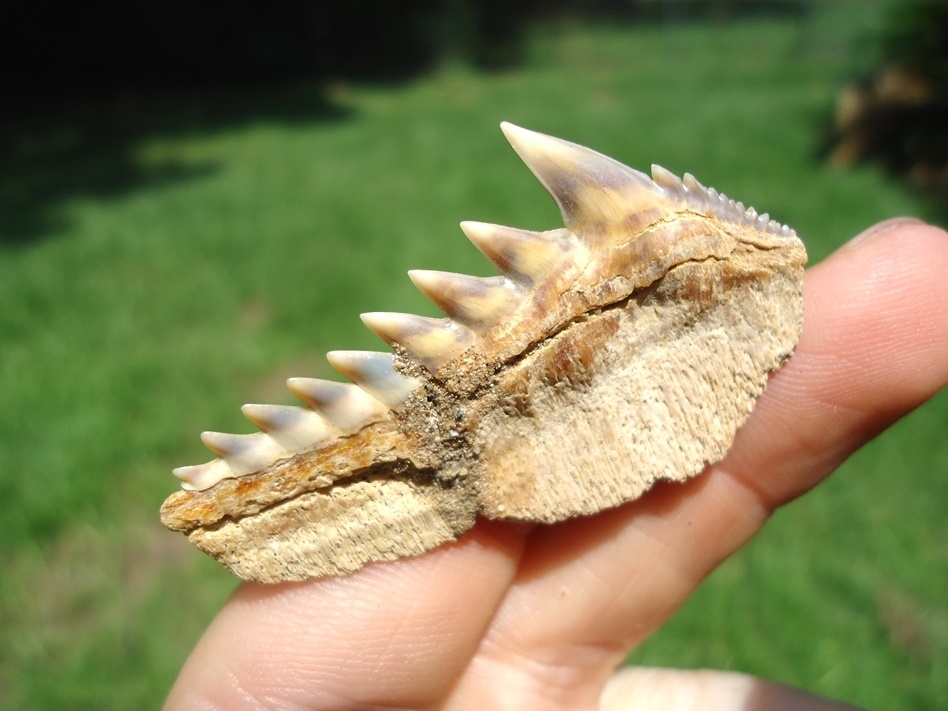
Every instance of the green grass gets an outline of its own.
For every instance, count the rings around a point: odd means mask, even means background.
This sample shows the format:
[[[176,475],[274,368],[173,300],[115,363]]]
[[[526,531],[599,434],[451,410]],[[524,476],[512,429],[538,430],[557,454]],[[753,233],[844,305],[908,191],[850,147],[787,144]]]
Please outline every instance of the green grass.
[[[818,17],[798,24],[782,21],[636,29],[563,27],[537,36],[528,65],[515,72],[485,76],[451,68],[402,87],[330,87],[328,108],[314,87],[168,101],[76,115],[77,131],[98,136],[89,151],[65,149],[36,170],[18,162],[0,171],[0,197],[13,195],[23,211],[0,218],[0,391],[0,535],[4,564],[0,588],[0,708],[145,708],[159,703],[199,633],[235,585],[229,574],[157,524],[157,506],[175,487],[169,468],[209,458],[196,436],[203,429],[249,431],[237,408],[246,401],[291,402],[281,382],[289,375],[331,376],[321,354],[332,348],[377,348],[356,314],[378,308],[434,314],[403,274],[411,267],[490,273],[456,226],[469,218],[546,230],[560,223],[553,205],[503,140],[496,124],[503,119],[589,145],[636,167],[657,162],[678,173],[685,171],[797,228],[816,262],[866,226],[895,214],[926,214],[924,205],[871,169],[831,170],[814,161],[815,126],[851,65],[847,44]],[[942,513],[948,504],[948,400],[944,393],[856,456],[829,484],[778,514],[760,537],[713,575],[671,623],[631,656],[636,663],[741,669],[873,708],[935,709],[948,697],[948,534]]]

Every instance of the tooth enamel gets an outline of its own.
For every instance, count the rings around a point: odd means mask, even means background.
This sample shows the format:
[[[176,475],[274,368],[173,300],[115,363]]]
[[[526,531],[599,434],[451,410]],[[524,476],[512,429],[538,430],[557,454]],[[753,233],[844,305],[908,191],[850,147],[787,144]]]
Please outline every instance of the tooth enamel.
[[[478,250],[493,263],[502,274],[511,276],[532,285],[548,273],[564,256],[571,246],[567,240],[567,233],[563,230],[546,233],[541,233],[481,222],[465,221],[460,224],[461,229]]]
[[[699,182],[689,173],[685,173],[682,179],[682,183],[687,193],[687,199],[690,206],[700,212],[708,212],[710,205],[710,201],[709,190]]]
[[[309,407],[324,417],[333,425],[345,433],[350,433],[365,425],[378,420],[385,416],[390,409],[384,404],[357,385],[313,378],[296,377],[287,380],[287,385],[291,392]]]
[[[761,231],[766,231],[768,226],[770,222],[770,217],[768,213],[761,213],[758,217],[755,223],[756,228]]]
[[[654,163],[651,167],[652,179],[665,193],[677,200],[686,200],[686,195],[681,180],[675,175],[666,169]]]
[[[397,344],[403,347],[409,355],[421,361],[430,372],[434,373],[442,365],[467,350],[474,341],[474,334],[468,329],[447,318],[443,319],[428,318],[409,314],[382,312],[370,312],[361,315],[361,319],[370,330],[391,345]]]
[[[625,222],[631,216],[639,216],[639,221],[646,224],[657,217],[663,207],[663,194],[647,175],[624,165],[593,150],[556,138],[524,129],[508,123],[502,123],[500,127],[516,152],[552,196],[560,209],[566,228],[589,243],[597,243],[604,239],[603,230],[610,224]]]
[[[520,301],[521,291],[514,282],[504,277],[481,278],[446,272],[423,270],[411,270],[408,274],[415,286],[448,316],[476,332],[483,332],[496,324],[511,313]]]
[[[201,438],[206,447],[225,461],[235,476],[239,476],[257,471],[286,456],[286,452],[269,436],[261,432],[243,435],[206,431],[201,434]]]
[[[182,480],[182,488],[186,490],[199,491],[207,489],[224,479],[231,478],[235,476],[224,460],[218,458],[204,464],[184,466],[173,469],[173,474]]]
[[[248,420],[265,432],[289,453],[295,453],[328,439],[336,433],[315,411],[299,407],[262,404],[247,404],[240,408]]]
[[[394,408],[403,403],[411,393],[420,385],[420,381],[416,378],[406,376],[395,369],[393,354],[370,351],[330,351],[326,357],[332,367],[388,407]]]

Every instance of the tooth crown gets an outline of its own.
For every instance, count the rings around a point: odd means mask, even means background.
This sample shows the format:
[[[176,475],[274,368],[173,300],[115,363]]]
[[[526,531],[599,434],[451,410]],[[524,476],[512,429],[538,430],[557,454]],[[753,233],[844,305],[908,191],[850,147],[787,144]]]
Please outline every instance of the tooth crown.
[[[503,123],[507,139],[559,206],[566,228],[541,233],[477,222],[461,223],[465,235],[501,273],[488,279],[421,269],[408,273],[415,285],[447,316],[441,319],[386,312],[362,314],[365,325],[393,348],[394,353],[331,351],[329,364],[353,383],[291,377],[287,385],[305,406],[245,405],[242,412],[261,431],[244,436],[205,432],[201,439],[219,459],[174,470],[184,488],[162,506],[162,523],[183,533],[240,577],[268,582],[351,573],[366,563],[416,555],[461,535],[480,517],[551,522],[593,513],[637,498],[657,480],[683,480],[723,456],[771,373],[794,352],[802,319],[802,271],[807,254],[793,230],[697,182],[652,165],[652,177],[574,144]]]

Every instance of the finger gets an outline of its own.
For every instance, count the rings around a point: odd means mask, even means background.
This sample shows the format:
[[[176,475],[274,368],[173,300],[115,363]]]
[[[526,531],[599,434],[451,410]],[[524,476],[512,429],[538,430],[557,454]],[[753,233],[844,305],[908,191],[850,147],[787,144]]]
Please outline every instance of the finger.
[[[372,565],[349,577],[273,586],[246,584],[240,587],[214,620],[187,661],[167,701],[165,709],[275,709],[420,708],[432,706],[445,695],[473,653],[502,594],[513,577],[526,527],[482,523],[457,543],[395,565]]]
[[[737,673],[705,670],[689,671],[631,667],[620,670],[610,678],[600,698],[599,711],[702,711],[709,708],[718,711],[858,711],[855,707],[812,695],[794,688]]]
[[[804,335],[797,355],[776,375],[725,460],[684,485],[662,485],[637,502],[605,514],[533,532],[517,578],[505,598],[479,651],[456,688],[457,708],[502,708],[496,689],[517,689],[519,696],[510,707],[594,708],[604,681],[629,650],[669,617],[716,565],[744,543],[762,526],[773,507],[813,486],[867,439],[943,387],[948,375],[948,237],[937,229],[916,225],[886,228],[835,255],[807,273]]]
[[[812,488],[865,442],[948,384],[948,235],[943,231],[916,221],[898,219],[871,228],[808,273],[804,331],[798,351],[787,368],[777,373],[755,413],[739,436],[741,447],[735,447],[725,463],[728,470],[756,490],[771,509]],[[780,469],[767,472],[759,464],[771,459],[784,462]]]

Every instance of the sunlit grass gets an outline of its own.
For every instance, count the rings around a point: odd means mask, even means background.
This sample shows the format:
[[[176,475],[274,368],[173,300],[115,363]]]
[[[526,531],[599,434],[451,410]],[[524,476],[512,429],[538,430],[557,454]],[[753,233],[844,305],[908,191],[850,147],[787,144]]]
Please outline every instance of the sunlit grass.
[[[832,101],[846,54],[807,42],[811,26],[787,21],[684,27],[565,29],[537,38],[532,60],[522,70],[492,76],[451,69],[399,88],[330,87],[337,114],[306,117],[263,111],[237,122],[202,123],[145,133],[122,154],[141,181],[68,196],[42,207],[56,218],[30,241],[0,242],[0,513],[0,538],[5,560],[0,592],[0,705],[10,708],[145,708],[161,698],[200,631],[235,584],[227,573],[157,525],[157,507],[174,486],[169,468],[210,458],[196,437],[201,429],[249,431],[237,408],[245,401],[291,402],[281,382],[289,375],[332,376],[321,354],[332,348],[378,347],[356,314],[380,308],[434,314],[403,274],[414,267],[490,273],[456,226],[464,218],[542,229],[556,227],[560,219],[549,199],[502,139],[496,123],[507,120],[583,143],[637,167],[654,163],[687,172],[797,228],[816,260],[876,220],[924,209],[897,186],[870,170],[833,171],[814,161],[814,123]],[[669,626],[633,655],[634,662],[735,668],[787,681],[855,703],[882,708],[936,708],[948,694],[948,605],[948,538],[941,513],[948,504],[948,400],[943,396],[858,455],[830,484],[779,514],[758,540],[714,575]]]

